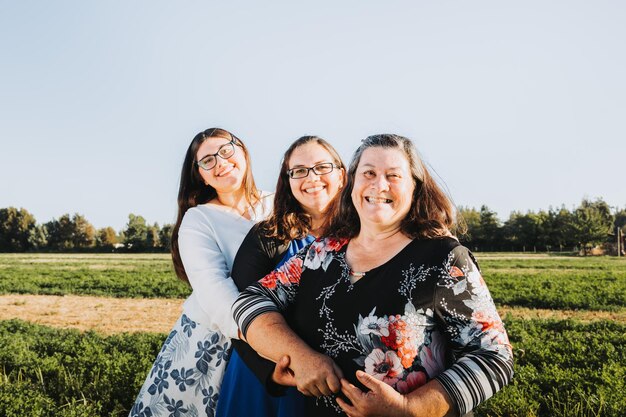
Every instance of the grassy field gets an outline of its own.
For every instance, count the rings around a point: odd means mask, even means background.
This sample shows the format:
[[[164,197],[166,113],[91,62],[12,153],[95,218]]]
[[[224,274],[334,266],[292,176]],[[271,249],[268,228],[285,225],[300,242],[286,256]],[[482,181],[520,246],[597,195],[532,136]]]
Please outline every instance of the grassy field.
[[[185,298],[189,293],[189,288],[175,277],[169,256],[165,254],[144,254],[138,255],[118,254],[0,254],[0,293],[21,293],[59,295],[68,294],[92,295],[116,297],[169,298]],[[554,309],[619,310],[626,306],[626,258],[599,258],[563,257],[523,254],[500,254],[478,254],[478,260],[495,302],[499,305]]]
[[[166,334],[124,334],[109,336],[41,326],[15,320],[0,322],[0,416],[125,416]],[[601,320],[586,322],[574,320],[525,320],[511,314],[504,317],[515,354],[515,377],[513,383],[476,410],[477,417],[513,416],[526,417],[549,416],[622,417],[626,406],[626,323]],[[478,254],[478,259],[496,304],[509,306],[596,311],[624,311],[626,307],[626,259],[561,257],[521,254]],[[70,255],[52,254],[24,255],[0,255],[0,293],[69,294],[105,295],[112,297],[185,297],[189,289],[174,278],[168,255]]]

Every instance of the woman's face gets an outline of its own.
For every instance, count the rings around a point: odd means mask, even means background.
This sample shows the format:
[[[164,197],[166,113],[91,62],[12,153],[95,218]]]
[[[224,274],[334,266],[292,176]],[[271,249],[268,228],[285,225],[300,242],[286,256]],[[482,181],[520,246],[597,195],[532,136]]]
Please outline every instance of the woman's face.
[[[343,185],[343,180],[344,170],[340,168],[334,168],[331,172],[322,175],[316,174],[313,170],[309,170],[307,177],[295,179],[290,178],[289,182],[292,194],[307,214],[314,215],[318,215],[324,213],[326,209]],[[314,142],[309,142],[295,149],[291,155],[287,164],[289,170],[296,168],[310,168],[323,163],[329,163],[336,164],[328,150],[319,144]]]
[[[196,154],[197,161],[207,161],[207,159],[215,159],[215,166],[207,170],[197,167],[199,173],[205,183],[215,188],[217,193],[226,193],[236,191],[240,189],[246,174],[247,164],[243,149],[239,146],[235,145],[228,145],[231,140],[219,137],[210,137],[203,142],[199,147]],[[222,155],[228,155],[231,146],[234,151],[230,156],[223,158]],[[213,154],[213,157],[208,157]]]
[[[409,161],[401,150],[393,148],[372,147],[365,150],[361,156],[355,175],[354,186],[351,194],[352,200],[360,219],[362,230],[369,228],[390,230],[394,228],[398,228],[410,209],[415,185],[411,174]]]

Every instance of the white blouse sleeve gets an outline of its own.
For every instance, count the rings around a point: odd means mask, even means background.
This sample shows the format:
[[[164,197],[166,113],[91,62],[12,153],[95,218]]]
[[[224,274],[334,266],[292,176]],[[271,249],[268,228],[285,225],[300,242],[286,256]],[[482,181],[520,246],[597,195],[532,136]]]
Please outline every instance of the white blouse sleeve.
[[[187,276],[201,308],[207,315],[209,322],[204,324],[214,330],[218,330],[224,335],[230,338],[238,338],[237,327],[231,313],[231,306],[238,296],[239,292],[231,277],[227,262],[216,240],[216,230],[207,217],[197,210],[189,209],[183,218],[179,232],[178,239],[180,254]],[[221,233],[228,233],[227,229],[228,225],[219,225]]]

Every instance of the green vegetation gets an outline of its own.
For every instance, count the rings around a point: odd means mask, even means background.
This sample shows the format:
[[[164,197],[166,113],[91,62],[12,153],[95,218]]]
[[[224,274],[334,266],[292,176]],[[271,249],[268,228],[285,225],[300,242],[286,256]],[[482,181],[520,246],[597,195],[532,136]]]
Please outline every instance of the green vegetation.
[[[626,258],[599,257],[595,258],[569,257],[525,257],[521,259],[501,259],[489,256],[482,260],[478,256],[478,260],[493,297],[497,305],[505,305],[535,308],[603,310],[614,311],[626,307]]]
[[[106,336],[91,332],[57,329],[12,320],[0,322],[0,416],[126,416],[166,334],[126,334]],[[626,324],[603,321],[584,323],[571,320],[524,320],[508,316],[505,320],[515,354],[515,376],[512,384],[475,410],[476,417],[579,417],[623,417],[626,403]],[[175,278],[168,254],[1,254],[0,259],[0,292],[47,294],[85,294],[121,297],[186,297],[189,288]],[[478,259],[497,305],[505,305],[556,309],[622,310],[626,307],[626,259],[602,257],[566,257],[524,254],[489,254],[479,254]]]
[[[104,337],[92,332],[83,333],[73,330],[62,330],[29,324],[16,320],[0,322],[0,408],[0,416],[54,416],[64,417],[123,416],[127,415],[132,403],[166,335],[142,334],[126,334]]]
[[[74,294],[118,297],[171,298],[185,298],[190,292],[189,287],[175,276],[169,255],[160,254],[0,254],[0,293],[22,293],[55,295]]]
[[[185,298],[189,293],[189,288],[175,277],[169,256],[162,254],[0,254],[0,293],[20,293],[57,295],[70,294],[98,295],[115,297],[174,298]],[[626,307],[626,258],[594,257],[555,257],[526,255],[519,259],[515,257],[489,254],[478,260],[497,305],[558,309],[581,309],[615,311]]]
[[[57,329],[12,320],[0,322],[0,416],[126,416],[137,393],[166,335],[142,334],[125,334],[105,337],[96,333]],[[516,355],[514,382],[478,408],[477,417],[513,416],[522,417],[548,416],[553,417],[591,416],[622,417],[626,404],[626,325],[607,322],[584,324],[573,321],[526,321],[507,318],[506,323]]]

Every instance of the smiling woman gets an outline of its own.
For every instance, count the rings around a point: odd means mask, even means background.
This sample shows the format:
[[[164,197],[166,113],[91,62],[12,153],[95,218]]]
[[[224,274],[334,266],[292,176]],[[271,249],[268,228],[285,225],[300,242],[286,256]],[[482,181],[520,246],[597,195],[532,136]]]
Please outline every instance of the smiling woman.
[[[364,140],[356,152],[348,171],[346,188],[342,191],[340,211],[331,222],[326,239],[318,239],[261,280],[241,293],[234,306],[234,316],[246,340],[261,354],[277,361],[288,354],[298,390],[317,398],[307,402],[306,415],[319,417],[340,415],[363,416],[395,415],[440,416],[465,415],[508,383],[513,373],[512,352],[507,334],[474,258],[451,234],[455,219],[451,202],[431,177],[409,139],[395,135],[375,135]],[[281,313],[287,316],[291,329]]]
[[[254,223],[267,217],[271,210],[272,200],[270,195],[257,190],[252,176],[247,149],[241,140],[224,129],[212,128],[197,134],[189,146],[183,163],[178,199],[178,217],[172,233],[172,256],[176,273],[181,280],[189,283],[193,290],[183,305],[183,312],[171,331],[158,355],[130,412],[130,416],[167,416],[185,411],[195,415],[214,415],[225,368],[230,356],[231,339],[237,338],[237,327],[230,315],[230,306],[239,292],[230,276],[233,260],[242,241]]]

